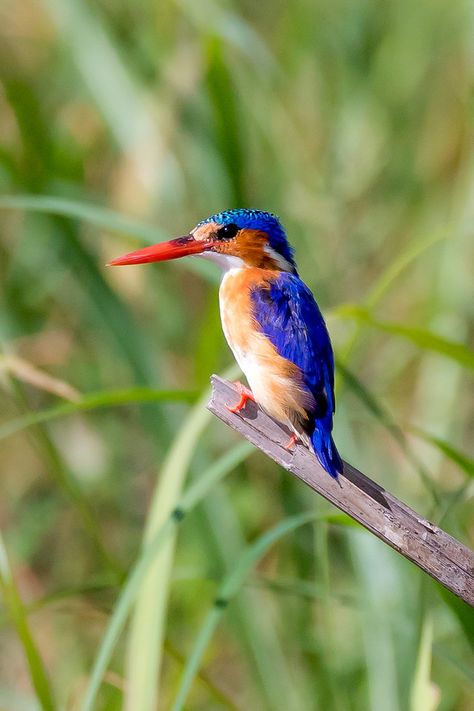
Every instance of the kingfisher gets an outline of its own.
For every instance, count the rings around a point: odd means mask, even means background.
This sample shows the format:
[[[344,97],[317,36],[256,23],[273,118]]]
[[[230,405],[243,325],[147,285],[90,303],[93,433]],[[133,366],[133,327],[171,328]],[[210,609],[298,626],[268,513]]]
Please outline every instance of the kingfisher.
[[[292,249],[280,220],[272,213],[254,209],[231,209],[213,215],[200,222],[185,236],[135,251],[110,261],[109,266],[131,265],[170,260],[194,254],[214,262],[223,270],[219,292],[220,314],[225,338],[249,384],[250,389],[237,382],[241,400],[228,410],[238,412],[244,408],[248,400],[253,400],[273,418],[287,426],[293,434],[287,446],[291,448],[300,442],[312,449],[323,468],[336,480],[344,467],[332,437],[333,417],[335,411],[333,350],[325,321],[311,291],[299,277]]]

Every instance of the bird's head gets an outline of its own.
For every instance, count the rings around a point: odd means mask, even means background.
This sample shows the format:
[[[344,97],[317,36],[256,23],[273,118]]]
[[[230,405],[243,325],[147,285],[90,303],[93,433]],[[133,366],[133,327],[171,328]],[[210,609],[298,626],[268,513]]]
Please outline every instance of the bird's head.
[[[291,247],[288,243],[285,232],[278,218],[271,213],[252,209],[233,209],[213,215],[197,224],[188,235],[166,242],[141,249],[111,261],[110,265],[115,266],[164,261],[188,255],[199,255],[216,262],[226,269],[237,267],[251,266],[280,271],[296,273],[296,268]]]

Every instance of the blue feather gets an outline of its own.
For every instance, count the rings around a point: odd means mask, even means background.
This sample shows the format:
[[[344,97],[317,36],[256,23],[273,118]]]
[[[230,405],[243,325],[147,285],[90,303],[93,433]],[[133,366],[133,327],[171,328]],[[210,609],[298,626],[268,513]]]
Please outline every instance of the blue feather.
[[[305,428],[310,437],[316,455],[321,464],[332,477],[336,478],[342,470],[342,462],[332,438],[333,416],[335,408],[334,393],[334,358],[329,336],[323,317],[309,288],[294,274],[279,272],[277,276],[263,286],[255,287],[251,293],[255,319],[262,332],[272,343],[281,356],[295,364],[301,371],[304,384],[314,399],[314,405],[309,413]]]

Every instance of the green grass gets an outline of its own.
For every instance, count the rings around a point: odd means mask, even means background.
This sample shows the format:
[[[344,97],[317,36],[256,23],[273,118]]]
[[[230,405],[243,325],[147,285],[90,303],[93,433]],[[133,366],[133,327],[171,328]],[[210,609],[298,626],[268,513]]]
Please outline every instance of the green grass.
[[[220,277],[210,264],[196,259],[128,270],[106,270],[105,262],[131,248],[186,233],[198,220],[226,207],[251,206],[276,211],[287,228],[303,278],[314,290],[333,337],[338,365],[336,439],[343,456],[472,548],[472,478],[473,262],[472,11],[462,0],[306,2],[109,3],[78,0],[17,3],[7,0],[0,11],[0,371],[1,405],[0,708],[125,711],[250,709],[304,711],[466,711],[474,705],[473,611],[310,492],[240,441],[204,409],[209,375],[233,364],[220,329],[216,288]],[[42,372],[75,389],[80,397],[66,402],[50,391]],[[16,356],[35,367],[35,384],[5,366]]]

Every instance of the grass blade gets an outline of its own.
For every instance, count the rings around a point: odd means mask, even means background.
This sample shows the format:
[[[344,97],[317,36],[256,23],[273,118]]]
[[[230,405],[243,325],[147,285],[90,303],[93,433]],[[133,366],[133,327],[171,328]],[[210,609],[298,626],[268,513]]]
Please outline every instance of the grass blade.
[[[27,195],[0,196],[0,209],[27,211],[49,214],[76,220],[92,225],[100,229],[113,233],[127,236],[138,243],[148,245],[169,238],[169,236],[157,227],[140,221],[127,218],[114,211],[86,202],[74,200],[57,196]],[[201,260],[186,260],[175,265],[177,269],[182,269],[196,273],[213,285],[219,282],[218,274],[211,264]]]
[[[169,586],[171,575],[175,543],[175,535],[167,540],[143,581],[136,603],[131,625],[127,654],[127,708],[133,710],[139,708],[143,711],[150,711],[156,707],[164,639],[164,632]],[[179,432],[171,447],[161,470],[160,476],[151,503],[144,536],[145,545],[153,538],[156,532],[175,508],[195,449],[203,430],[212,417],[205,406],[210,394],[207,389],[204,396],[196,403]]]
[[[233,83],[233,78],[228,69],[223,51],[225,44],[217,35],[209,38],[207,42],[207,53],[208,67],[207,82],[210,101],[213,112],[218,149],[226,166],[228,175],[232,185],[233,198],[235,205],[246,206],[244,183],[244,153],[241,138],[240,106]]]
[[[426,616],[423,622],[420,639],[418,655],[410,696],[410,711],[435,711],[438,705],[438,699],[430,677],[432,657],[433,627],[433,623],[429,616]]]
[[[368,410],[380,423],[388,432],[399,446],[407,459],[416,469],[424,485],[437,505],[440,503],[440,498],[432,481],[429,474],[423,466],[412,450],[402,429],[395,421],[389,412],[378,400],[368,388],[348,369],[341,362],[337,361],[337,367],[345,382]]]
[[[48,678],[40,655],[30,630],[27,615],[13,577],[3,539],[0,533],[0,587],[9,616],[13,623],[24,651],[28,666],[31,680],[39,702],[43,711],[55,711],[56,706],[53,697]]]
[[[126,708],[131,710],[138,709],[146,711],[156,708],[159,678],[162,660],[167,603],[175,547],[176,535],[170,535],[150,566],[140,588],[134,608],[127,647],[127,697]],[[148,544],[176,507],[192,456],[198,440],[209,419],[205,404],[208,398],[207,394],[194,407],[175,440],[162,467],[149,512],[144,537],[144,545]]]
[[[157,159],[162,146],[161,137],[157,129],[155,117],[152,115],[141,88],[137,86],[129,70],[109,32],[107,26],[91,8],[78,0],[71,0],[67,3],[63,3],[58,0],[43,0],[76,67],[78,73],[103,115],[116,142],[126,154],[137,152],[140,146],[148,145],[148,152],[141,156],[142,162],[138,168],[145,186],[147,181],[144,174],[149,160]],[[87,52],[84,51],[84,42],[87,38]]]
[[[441,660],[443,665],[447,662],[456,672],[459,676],[461,680],[464,679],[468,681],[470,685],[474,687],[474,665],[469,662],[472,660],[465,658],[461,659],[454,656],[443,646],[439,644],[435,644],[433,647],[433,656]]]
[[[142,222],[124,217],[112,210],[89,203],[56,196],[32,195],[12,195],[0,197],[0,209],[4,209],[24,211],[30,211],[56,215],[82,221],[109,232],[126,235],[144,243],[153,243],[161,239],[165,239],[165,235],[157,228]]]
[[[401,324],[376,320],[366,308],[353,304],[346,304],[339,307],[332,312],[333,316],[345,319],[352,319],[366,324],[371,327],[405,339],[422,349],[428,350],[450,358],[460,365],[474,371],[474,352],[461,343],[455,342],[422,328],[406,326]]]
[[[93,711],[96,698],[102,679],[131,609],[143,579],[147,573],[161,547],[177,525],[182,521],[184,515],[196,506],[206,495],[209,490],[250,454],[252,447],[247,443],[240,443],[222,457],[203,475],[190,485],[166,520],[155,533],[152,540],[144,548],[129,574],[120,594],[98,651],[87,689],[81,707],[81,711]]]
[[[462,629],[473,653],[474,653],[474,609],[461,600],[448,590],[442,586],[436,583],[433,583],[440,594],[447,607],[449,607],[451,611],[457,619],[461,629]]]
[[[177,695],[172,707],[172,711],[182,711],[187,695],[199,668],[205,650],[216,627],[229,603],[243,584],[248,573],[257,562],[277,540],[293,530],[314,520],[318,516],[313,513],[306,513],[287,518],[261,536],[245,550],[242,556],[237,561],[234,568],[224,580],[219,588],[212,608],[205,619],[199,632],[183,673]]]
[[[474,460],[463,453],[444,440],[436,436],[432,435],[417,427],[413,426],[409,426],[410,431],[418,437],[438,448],[444,455],[452,461],[465,473],[472,479],[474,476]]]
[[[146,387],[136,387],[111,391],[100,391],[84,395],[77,402],[64,403],[45,410],[25,415],[0,425],[0,440],[4,439],[34,425],[42,424],[56,419],[81,412],[107,407],[115,407],[133,403],[178,402],[192,402],[196,397],[195,393],[188,391],[164,390],[156,390]]]
[[[293,681],[288,665],[284,643],[281,638],[281,633],[275,628],[274,619],[269,609],[265,607],[264,595],[258,590],[244,590],[235,601],[231,611],[230,623],[239,646],[239,656],[245,661],[245,665],[258,693],[258,707],[269,711],[277,711],[282,707],[289,711],[296,711],[307,706],[301,696],[301,689],[294,688]],[[242,529],[242,521],[235,509],[235,503],[228,494],[225,486],[215,487],[203,503],[201,521],[202,530],[201,537],[221,578],[227,576],[235,567],[236,561],[240,559],[247,545],[245,533]]]
[[[63,491],[74,507],[82,524],[90,539],[95,551],[99,554],[107,568],[114,571],[116,575],[122,576],[123,572],[120,565],[110,556],[102,540],[98,523],[88,500],[84,494],[78,481],[65,464],[56,447],[42,423],[38,422],[35,426],[35,434],[40,448],[49,462],[49,472],[59,489]],[[21,385],[12,378],[11,382],[22,407],[28,407]],[[78,403],[66,403],[66,405],[73,405]]]
[[[375,281],[366,300],[367,307],[372,310],[385,294],[390,287],[403,272],[408,267],[430,247],[448,238],[447,234],[445,232],[417,241],[413,244],[409,244],[408,248],[398,256],[395,260],[390,263],[386,269]]]
[[[365,300],[366,308],[372,311],[380,301],[391,286],[402,273],[408,267],[431,246],[447,238],[444,233],[417,242],[409,247],[392,262],[388,266],[375,282]],[[343,350],[343,359],[346,363],[361,334],[363,325],[360,321],[355,327],[354,331],[348,340]]]

